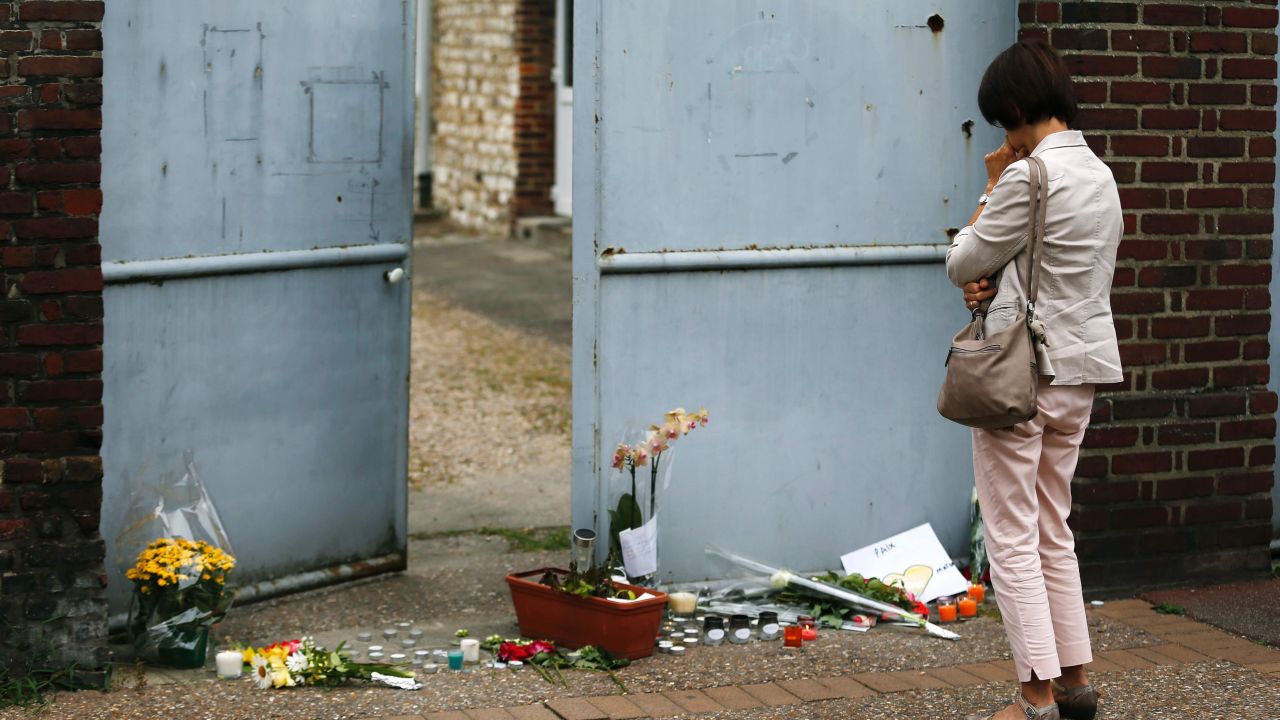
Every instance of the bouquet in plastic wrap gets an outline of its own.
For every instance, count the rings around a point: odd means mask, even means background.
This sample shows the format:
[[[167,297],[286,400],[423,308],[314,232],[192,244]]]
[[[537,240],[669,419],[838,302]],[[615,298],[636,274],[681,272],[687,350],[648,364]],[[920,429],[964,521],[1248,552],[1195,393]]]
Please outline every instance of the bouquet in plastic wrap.
[[[125,528],[117,542],[124,559],[135,552],[133,565],[124,572],[133,587],[127,628],[137,654],[174,667],[202,667],[207,657],[209,628],[224,617],[235,595],[228,583],[236,562],[221,522],[188,454],[181,472],[164,474],[152,483],[136,479],[130,486],[131,504]]]
[[[630,488],[618,497],[615,506],[609,510],[610,526],[610,566],[621,564],[633,584],[653,586],[657,576],[657,522],[659,478],[663,480],[661,487],[667,486],[670,463],[663,464],[676,440],[709,423],[709,415],[705,407],[693,413],[677,408],[666,413],[662,425],[651,425],[643,442],[618,444],[610,466],[630,476]],[[649,476],[648,488],[637,484],[637,471],[647,466]]]

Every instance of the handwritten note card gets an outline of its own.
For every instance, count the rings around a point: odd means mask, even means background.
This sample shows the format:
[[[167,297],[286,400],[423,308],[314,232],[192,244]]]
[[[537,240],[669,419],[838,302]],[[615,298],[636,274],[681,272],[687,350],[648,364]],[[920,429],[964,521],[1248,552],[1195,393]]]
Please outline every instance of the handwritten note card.
[[[858,573],[868,578],[875,577],[887,583],[901,584],[925,603],[939,597],[963,593],[967,588],[967,581],[955,566],[938,539],[930,524],[926,523],[912,529],[842,556],[841,561],[846,573]]]
[[[651,574],[657,571],[657,519],[656,515],[639,528],[624,530],[618,533],[622,551],[624,564],[628,576],[635,578]]]

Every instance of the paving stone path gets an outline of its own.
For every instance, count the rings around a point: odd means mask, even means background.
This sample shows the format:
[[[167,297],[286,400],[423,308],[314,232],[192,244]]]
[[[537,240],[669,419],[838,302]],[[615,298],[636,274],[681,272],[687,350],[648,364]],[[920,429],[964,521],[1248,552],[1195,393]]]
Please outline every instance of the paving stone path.
[[[687,717],[708,714],[742,712],[771,708],[817,706],[833,701],[870,698],[878,695],[970,687],[994,682],[1011,683],[1017,679],[1011,660],[892,672],[874,672],[763,683],[625,695],[562,698],[516,707],[470,708],[406,716],[384,716],[375,720],[624,720],[644,718]],[[1098,653],[1089,668],[1095,676],[1216,661],[1225,661],[1269,676],[1267,683],[1280,683],[1280,649],[1264,646],[1181,616],[1155,614],[1148,602],[1135,599],[1110,603],[1095,612],[1164,639],[1164,644]]]

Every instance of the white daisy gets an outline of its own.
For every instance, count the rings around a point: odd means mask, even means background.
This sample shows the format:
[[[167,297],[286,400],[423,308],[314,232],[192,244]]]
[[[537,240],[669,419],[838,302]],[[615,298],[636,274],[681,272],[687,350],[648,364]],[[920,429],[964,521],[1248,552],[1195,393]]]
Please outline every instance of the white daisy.
[[[310,666],[306,656],[303,652],[295,652],[288,656],[286,660],[286,666],[291,673],[295,674],[303,672]]]
[[[272,685],[272,679],[269,664],[266,658],[261,655],[255,655],[252,662],[253,672],[253,678],[259,689],[269,689]]]

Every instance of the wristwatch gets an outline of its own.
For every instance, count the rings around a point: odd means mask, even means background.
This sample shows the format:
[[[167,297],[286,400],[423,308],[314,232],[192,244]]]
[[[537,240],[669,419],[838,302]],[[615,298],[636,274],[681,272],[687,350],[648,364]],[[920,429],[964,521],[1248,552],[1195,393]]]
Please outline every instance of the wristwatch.
[[[989,194],[983,193],[978,200],[978,205],[984,205],[988,203],[989,199]]]

